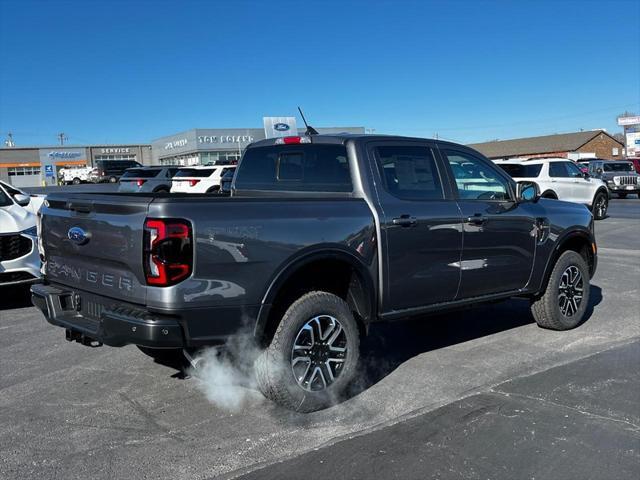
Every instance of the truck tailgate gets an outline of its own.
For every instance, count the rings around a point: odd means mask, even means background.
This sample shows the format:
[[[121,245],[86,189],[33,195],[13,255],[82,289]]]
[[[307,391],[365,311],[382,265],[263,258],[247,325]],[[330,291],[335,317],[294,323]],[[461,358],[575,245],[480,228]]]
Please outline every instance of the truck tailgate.
[[[152,197],[139,195],[54,194],[48,196],[41,210],[42,218],[41,230],[42,246],[46,254],[45,272],[48,280],[77,289],[122,299],[133,303],[146,304],[146,288],[142,260],[144,223]]]

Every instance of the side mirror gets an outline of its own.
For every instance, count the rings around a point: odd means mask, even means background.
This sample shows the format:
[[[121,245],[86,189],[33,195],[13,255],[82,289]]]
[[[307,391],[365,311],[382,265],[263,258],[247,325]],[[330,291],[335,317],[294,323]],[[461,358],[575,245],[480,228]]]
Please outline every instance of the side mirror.
[[[583,172],[583,177],[586,179],[588,179],[592,176],[588,173],[590,172]]]
[[[603,171],[603,169],[602,168],[598,168],[597,167],[596,172],[598,175],[602,175]]]
[[[521,182],[517,183],[517,187],[516,192],[518,201],[528,202],[529,201],[536,201],[539,197],[540,194],[538,185],[533,182]]]
[[[26,195],[20,194],[16,194],[13,198],[17,204],[24,207],[28,205],[30,202],[30,197]]]

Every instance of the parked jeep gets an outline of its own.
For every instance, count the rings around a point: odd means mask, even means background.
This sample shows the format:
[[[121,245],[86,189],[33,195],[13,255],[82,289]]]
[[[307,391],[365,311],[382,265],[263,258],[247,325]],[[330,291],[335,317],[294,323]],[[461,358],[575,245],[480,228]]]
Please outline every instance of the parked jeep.
[[[557,330],[573,329],[584,320],[597,261],[593,216],[584,205],[542,198],[535,182],[517,182],[477,151],[454,143],[416,138],[338,134],[278,138],[256,142],[247,148],[232,181],[231,196],[199,194],[114,194],[52,193],[42,208],[41,232],[45,282],[31,287],[33,301],[49,322],[66,330],[66,338],[87,345],[138,345],[160,358],[168,349],[191,349],[216,344],[247,330],[263,350],[255,365],[259,387],[265,396],[288,408],[306,412],[326,407],[342,394],[357,374],[360,357],[359,343],[373,322],[403,319],[514,297],[529,298],[533,317],[541,327]]]
[[[634,165],[631,161],[613,161],[596,159],[589,161],[589,173],[594,176],[603,180],[612,194],[616,193],[619,198],[625,198],[630,194],[640,194],[640,184],[639,180],[640,176],[635,170]]]

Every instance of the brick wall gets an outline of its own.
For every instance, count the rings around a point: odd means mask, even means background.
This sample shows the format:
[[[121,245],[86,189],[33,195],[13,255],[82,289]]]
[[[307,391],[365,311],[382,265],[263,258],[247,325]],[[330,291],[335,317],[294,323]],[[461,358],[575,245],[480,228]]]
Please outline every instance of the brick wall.
[[[602,132],[599,135],[578,149],[577,152],[595,152],[596,158],[609,159],[614,160],[623,158],[623,146],[612,138]],[[617,155],[613,155],[613,149],[617,149]]]

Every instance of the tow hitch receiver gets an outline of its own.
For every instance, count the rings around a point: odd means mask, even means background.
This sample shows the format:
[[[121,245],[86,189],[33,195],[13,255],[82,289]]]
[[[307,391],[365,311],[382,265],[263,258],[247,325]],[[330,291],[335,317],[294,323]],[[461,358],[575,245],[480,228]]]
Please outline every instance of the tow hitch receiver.
[[[98,347],[102,347],[103,343],[93,338],[87,336],[82,333],[68,329],[66,329],[66,340],[71,342],[74,341],[93,348]]]

